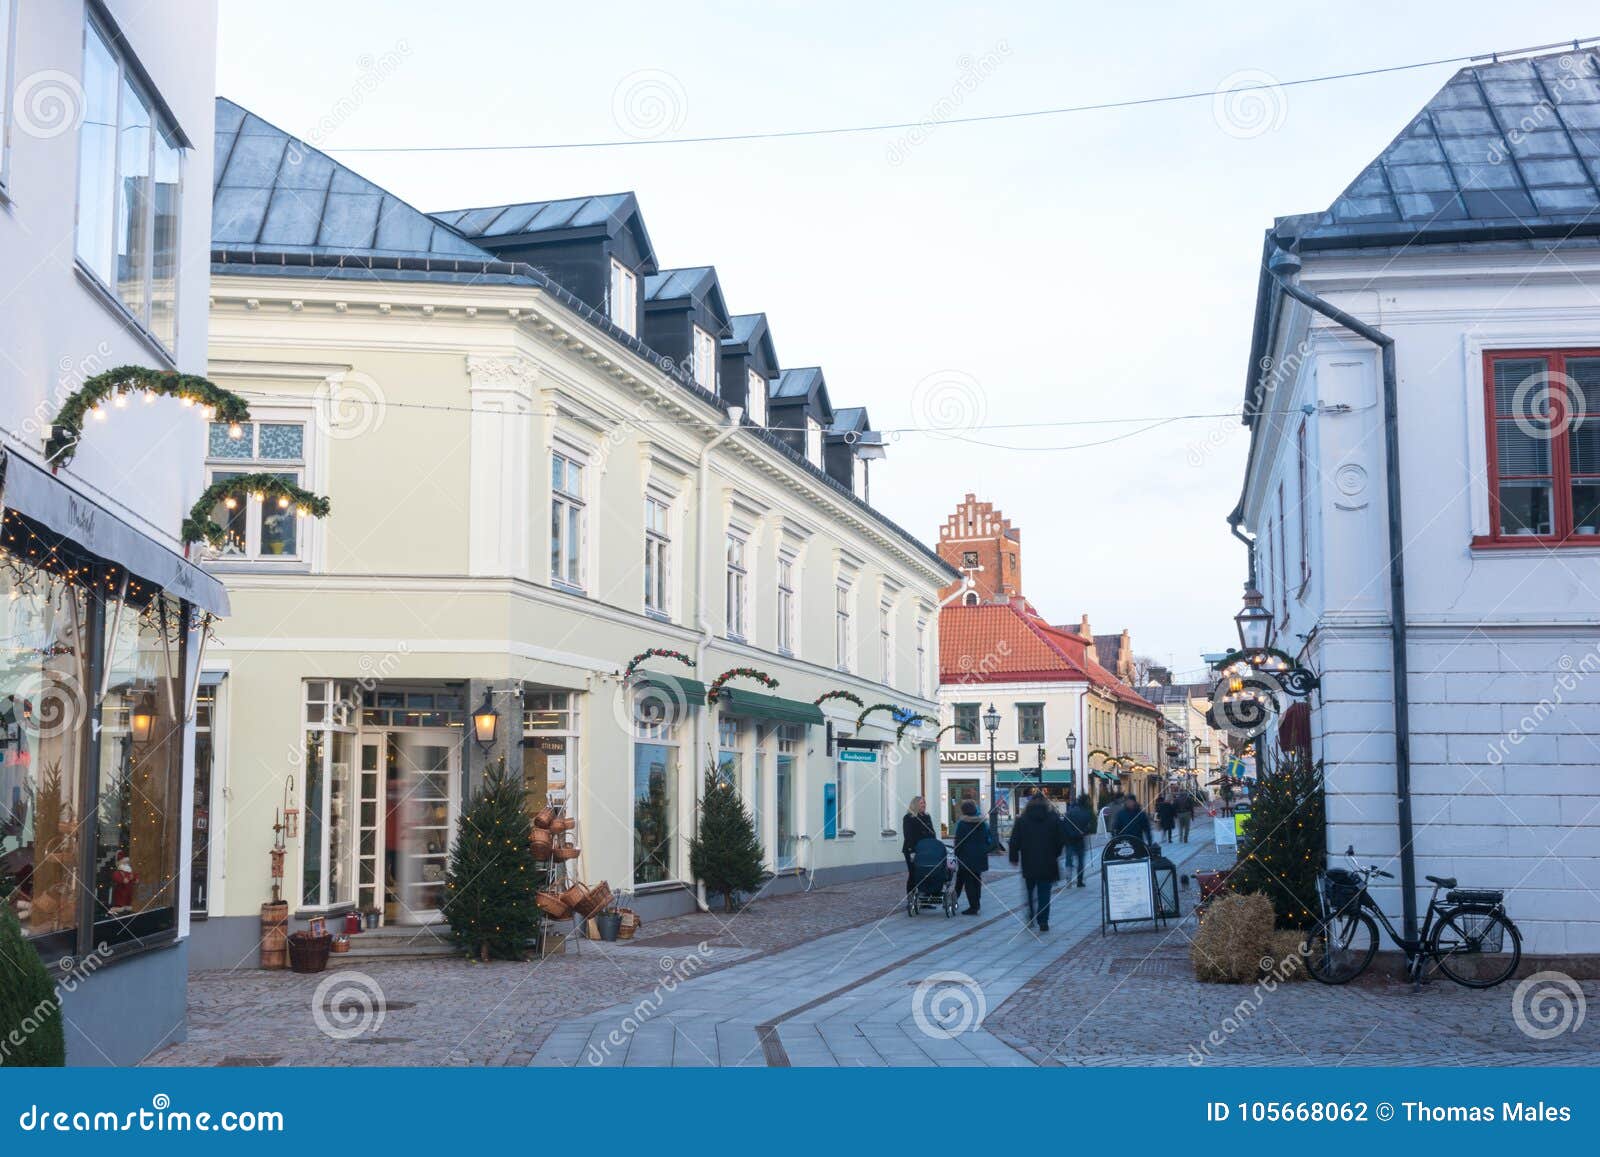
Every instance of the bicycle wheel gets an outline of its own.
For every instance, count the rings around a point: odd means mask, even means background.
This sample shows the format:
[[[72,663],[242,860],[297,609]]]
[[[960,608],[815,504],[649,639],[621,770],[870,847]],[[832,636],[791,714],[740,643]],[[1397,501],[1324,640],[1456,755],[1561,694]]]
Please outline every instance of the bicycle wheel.
[[[1311,930],[1306,939],[1306,964],[1308,972],[1318,981],[1331,985],[1343,984],[1357,978],[1370,964],[1378,948],[1378,931],[1371,917],[1360,911],[1348,911],[1320,923]]]
[[[1512,977],[1520,960],[1521,948],[1520,935],[1514,924],[1501,912],[1491,909],[1472,909],[1459,908],[1443,913],[1430,938],[1428,951],[1442,972],[1457,984],[1472,988],[1490,988]]]

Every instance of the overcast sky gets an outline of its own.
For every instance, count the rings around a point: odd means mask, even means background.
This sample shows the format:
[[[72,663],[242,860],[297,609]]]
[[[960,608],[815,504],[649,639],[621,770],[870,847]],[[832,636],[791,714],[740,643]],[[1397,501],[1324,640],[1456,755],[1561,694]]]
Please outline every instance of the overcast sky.
[[[1246,434],[1234,417],[1098,425],[1101,421],[1236,412],[1242,397],[1260,233],[1276,215],[1323,209],[1449,77],[1455,65],[1186,102],[964,126],[945,119],[1244,86],[1509,49],[1600,33],[1592,2],[1498,3],[1037,3],[548,3],[511,0],[223,1],[218,90],[426,210],[636,190],[662,266],[715,264],[732,312],[767,311],[783,364],[823,366],[835,406],[865,404],[879,429],[905,429],[874,469],[874,503],[926,542],[967,490],[994,502],[1024,531],[1024,591],[1051,620],[1133,631],[1135,649],[1187,669],[1232,638],[1245,560],[1223,521],[1240,493]],[[928,122],[922,130],[761,141],[447,155],[346,153],[340,147],[643,140],[888,122]]]

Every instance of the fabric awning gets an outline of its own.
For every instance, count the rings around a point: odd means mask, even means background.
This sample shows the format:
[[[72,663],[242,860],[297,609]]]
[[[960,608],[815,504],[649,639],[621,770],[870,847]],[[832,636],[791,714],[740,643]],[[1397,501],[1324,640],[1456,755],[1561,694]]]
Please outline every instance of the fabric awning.
[[[220,617],[230,613],[226,589],[220,581],[16,451],[0,451],[0,508],[19,514],[99,560],[124,568],[147,586],[158,587]]]
[[[767,695],[724,686],[721,692],[721,710],[726,714],[772,720],[779,722],[804,725],[823,725],[825,721],[821,708],[812,703]]]
[[[1036,784],[1040,782],[1037,771],[1017,769],[1012,768],[996,772],[996,782],[1005,785],[1021,784],[1019,785]],[[1067,785],[1074,782],[1073,773],[1066,770],[1054,770],[1046,769],[1043,774],[1043,783],[1047,785]]]
[[[697,680],[669,673],[648,671],[640,671],[633,681],[635,685],[655,688],[687,707],[700,707],[705,705],[707,689],[705,684]]]

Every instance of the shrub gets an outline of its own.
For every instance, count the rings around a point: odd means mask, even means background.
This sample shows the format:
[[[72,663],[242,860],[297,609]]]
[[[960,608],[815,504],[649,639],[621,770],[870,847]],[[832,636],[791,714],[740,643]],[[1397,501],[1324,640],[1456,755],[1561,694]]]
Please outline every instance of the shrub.
[[[1264,958],[1271,957],[1272,965],[1265,971],[1279,982],[1301,981],[1308,978],[1305,963],[1305,945],[1306,933],[1302,931],[1279,929],[1272,933]]]
[[[1197,980],[1210,983],[1252,983],[1261,976],[1263,959],[1268,957],[1272,947],[1275,913],[1271,900],[1260,894],[1218,896],[1207,908],[1191,946],[1191,959],[1195,966]]]
[[[9,904],[0,902],[0,1067],[59,1067],[65,1064],[63,1022],[60,1001],[44,965],[31,943],[27,941]]]

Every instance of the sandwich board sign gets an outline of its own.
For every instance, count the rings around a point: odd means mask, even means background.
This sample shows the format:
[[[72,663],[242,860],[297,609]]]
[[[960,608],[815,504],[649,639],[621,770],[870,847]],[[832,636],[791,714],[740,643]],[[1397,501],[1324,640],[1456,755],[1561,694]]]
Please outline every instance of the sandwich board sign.
[[[1131,836],[1118,836],[1107,843],[1102,854],[1102,936],[1108,924],[1114,931],[1118,924],[1145,921],[1155,922],[1157,911],[1151,851],[1142,840]]]

